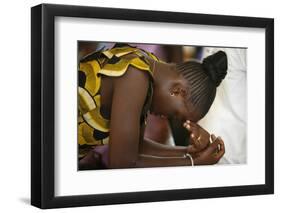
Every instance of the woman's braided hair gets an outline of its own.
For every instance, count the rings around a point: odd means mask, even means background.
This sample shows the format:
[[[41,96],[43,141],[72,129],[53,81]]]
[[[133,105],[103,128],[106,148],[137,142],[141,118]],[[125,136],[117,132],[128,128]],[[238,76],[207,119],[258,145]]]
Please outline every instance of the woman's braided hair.
[[[222,51],[218,51],[218,52],[205,58],[202,63],[194,61],[189,61],[181,63],[176,65],[176,68],[180,73],[188,82],[188,86],[190,90],[190,96],[189,98],[194,107],[196,108],[200,115],[199,117],[202,118],[209,110],[213,102],[216,95],[216,89],[220,84],[225,77],[227,73],[227,58],[226,53]]]

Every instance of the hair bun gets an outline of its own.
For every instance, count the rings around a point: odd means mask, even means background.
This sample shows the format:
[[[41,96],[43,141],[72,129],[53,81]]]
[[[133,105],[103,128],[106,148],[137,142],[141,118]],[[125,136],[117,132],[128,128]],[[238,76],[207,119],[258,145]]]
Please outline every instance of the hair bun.
[[[210,78],[215,84],[217,86],[219,86],[221,82],[225,77],[227,73],[227,66],[228,62],[227,61],[227,57],[226,53],[222,51],[219,51],[212,55],[211,55],[204,59],[202,64],[204,69],[205,69],[208,74]]]

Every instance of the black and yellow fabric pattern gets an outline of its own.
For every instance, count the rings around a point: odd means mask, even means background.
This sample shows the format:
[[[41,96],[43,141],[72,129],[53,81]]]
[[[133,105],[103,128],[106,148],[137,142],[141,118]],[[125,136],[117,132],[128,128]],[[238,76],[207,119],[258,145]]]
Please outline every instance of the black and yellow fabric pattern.
[[[153,74],[149,63],[146,58],[149,57],[156,61],[160,61],[154,54],[126,44],[116,44],[112,49],[96,51],[80,60],[78,72],[79,79],[78,96],[78,116],[78,134],[79,154],[79,158],[85,156],[91,147],[101,145],[107,144],[109,140],[110,121],[101,115],[101,103],[100,98],[101,76],[103,75],[113,77],[118,77],[123,75],[127,71],[129,66],[133,66],[141,71],[147,72],[151,78],[149,89],[143,109],[141,123],[145,121],[147,113],[149,109],[153,91]]]

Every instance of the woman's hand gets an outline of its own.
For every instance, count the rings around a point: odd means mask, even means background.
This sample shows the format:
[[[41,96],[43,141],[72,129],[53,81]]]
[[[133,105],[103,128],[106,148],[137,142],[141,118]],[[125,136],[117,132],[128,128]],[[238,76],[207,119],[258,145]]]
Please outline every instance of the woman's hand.
[[[191,145],[187,146],[187,152],[191,154],[194,153],[199,152],[205,149],[210,143],[210,134],[204,129],[199,125],[190,121],[186,121],[183,125],[190,133],[190,139],[189,137],[190,144]]]
[[[219,137],[216,138],[214,135],[212,135],[213,143],[212,143],[206,148],[200,152],[198,152],[193,155],[194,165],[208,165],[215,164],[221,159],[225,152],[225,148],[223,140]]]

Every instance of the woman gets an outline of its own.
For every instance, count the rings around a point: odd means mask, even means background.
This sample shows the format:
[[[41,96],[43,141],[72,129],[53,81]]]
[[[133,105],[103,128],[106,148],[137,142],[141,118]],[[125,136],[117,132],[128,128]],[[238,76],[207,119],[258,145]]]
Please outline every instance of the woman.
[[[205,59],[202,64],[194,61],[187,62],[180,64],[170,64],[160,61],[153,54],[126,44],[116,44],[112,49],[98,51],[82,59],[79,65],[79,124],[78,128],[79,134],[79,169],[108,168],[120,168],[166,166],[200,165],[216,163],[224,154],[224,143],[220,137],[211,136],[203,129],[195,123],[207,113],[214,99],[217,87],[226,75],[227,65],[227,59],[225,53],[221,51]],[[191,132],[191,145],[186,147],[162,145],[143,137],[147,113],[169,118],[173,117],[181,121],[186,128]],[[101,157],[104,159],[96,160]],[[105,152],[100,156],[101,152]]]

